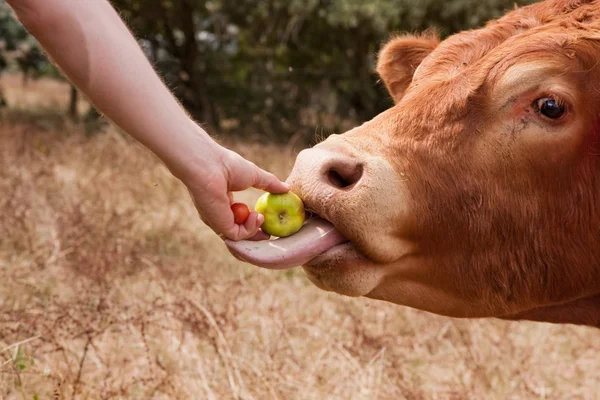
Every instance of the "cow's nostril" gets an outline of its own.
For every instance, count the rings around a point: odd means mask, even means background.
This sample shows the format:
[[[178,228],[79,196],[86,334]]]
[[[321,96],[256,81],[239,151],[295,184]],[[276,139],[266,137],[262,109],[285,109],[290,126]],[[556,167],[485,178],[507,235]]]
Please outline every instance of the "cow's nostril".
[[[327,174],[329,181],[334,187],[339,188],[343,188],[348,186],[348,184],[345,180],[337,171],[333,170],[329,170]]]
[[[363,174],[363,169],[362,165],[357,165],[351,169],[331,167],[327,172],[327,178],[330,184],[336,188],[344,190],[348,190],[352,189],[361,178]]]

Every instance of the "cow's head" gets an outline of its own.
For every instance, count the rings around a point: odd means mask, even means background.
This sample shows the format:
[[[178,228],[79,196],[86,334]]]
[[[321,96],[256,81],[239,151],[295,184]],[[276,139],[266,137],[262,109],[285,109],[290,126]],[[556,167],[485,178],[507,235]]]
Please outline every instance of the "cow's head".
[[[519,9],[481,29],[457,34],[441,42],[432,34],[396,37],[383,47],[376,67],[395,104],[392,108],[343,135],[335,135],[299,155],[288,181],[313,213],[332,223],[342,236],[312,245],[281,242],[283,248],[295,257],[318,247],[320,255],[302,260],[309,279],[320,288],[352,296],[366,296],[450,316],[526,318],[565,322],[600,323],[571,315],[586,313],[598,318],[600,286],[600,66],[600,2],[550,1]],[[251,257],[242,247],[231,246],[237,254],[257,264],[268,263],[269,251]],[[585,311],[574,309],[583,303],[588,305]]]

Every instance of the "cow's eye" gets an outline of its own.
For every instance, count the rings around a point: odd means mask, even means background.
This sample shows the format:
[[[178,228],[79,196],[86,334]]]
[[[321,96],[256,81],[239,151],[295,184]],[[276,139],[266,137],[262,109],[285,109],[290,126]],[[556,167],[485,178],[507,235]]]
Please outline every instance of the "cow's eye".
[[[535,101],[534,104],[535,109],[541,114],[548,118],[553,119],[558,119],[562,117],[565,113],[565,108],[563,104],[552,98],[548,97],[543,97],[545,98],[540,98]]]

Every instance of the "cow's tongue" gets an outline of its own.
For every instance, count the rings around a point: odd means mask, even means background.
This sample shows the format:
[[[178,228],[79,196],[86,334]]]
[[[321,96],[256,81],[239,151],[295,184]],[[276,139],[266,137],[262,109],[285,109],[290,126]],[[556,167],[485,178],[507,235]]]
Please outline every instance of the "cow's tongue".
[[[287,269],[303,265],[333,247],[348,241],[331,223],[320,218],[312,217],[297,233],[289,237],[272,240],[256,241],[237,241],[225,240],[226,245],[232,253],[242,260],[261,267],[271,269]]]

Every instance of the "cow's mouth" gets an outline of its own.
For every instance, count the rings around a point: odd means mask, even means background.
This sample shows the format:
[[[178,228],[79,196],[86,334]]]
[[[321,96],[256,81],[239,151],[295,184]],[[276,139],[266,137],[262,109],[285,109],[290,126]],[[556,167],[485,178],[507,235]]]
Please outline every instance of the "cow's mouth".
[[[263,268],[280,270],[287,269],[309,264],[316,265],[328,254],[334,254],[352,244],[336,228],[332,223],[316,215],[311,215],[299,232],[289,237],[262,241],[234,241],[226,240],[225,242],[230,251],[239,259]]]

